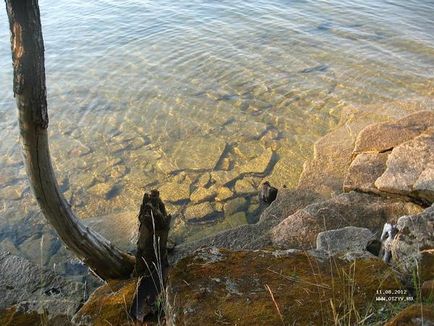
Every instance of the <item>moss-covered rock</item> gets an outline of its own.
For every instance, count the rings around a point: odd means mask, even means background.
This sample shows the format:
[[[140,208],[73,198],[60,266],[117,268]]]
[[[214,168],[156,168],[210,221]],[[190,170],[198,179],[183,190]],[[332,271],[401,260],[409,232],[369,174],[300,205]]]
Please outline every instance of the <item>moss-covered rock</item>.
[[[70,322],[70,318],[66,315],[58,315],[52,318],[46,311],[40,313],[36,311],[27,311],[23,310],[18,306],[13,306],[0,311],[0,325],[5,326],[26,326],[37,325],[56,326],[60,325],[65,326],[74,325]]]
[[[418,325],[423,326],[434,325],[434,305],[415,304],[408,307],[403,310],[396,316],[385,324],[385,326],[414,326]]]
[[[81,308],[73,318],[73,322],[79,325],[90,325],[94,326],[111,325],[131,325],[132,321],[128,314],[137,286],[137,279],[130,279],[128,280],[114,280],[110,281],[96,290],[89,299]]]
[[[177,325],[216,325],[221,324],[240,325],[332,325],[337,320],[355,323],[374,311],[376,289],[399,289],[400,285],[390,268],[377,258],[366,258],[350,261],[336,257],[329,257],[320,251],[307,252],[294,250],[285,252],[245,251],[232,252],[215,248],[198,250],[192,255],[179,261],[169,273],[168,282],[168,298],[172,308],[167,317]]]

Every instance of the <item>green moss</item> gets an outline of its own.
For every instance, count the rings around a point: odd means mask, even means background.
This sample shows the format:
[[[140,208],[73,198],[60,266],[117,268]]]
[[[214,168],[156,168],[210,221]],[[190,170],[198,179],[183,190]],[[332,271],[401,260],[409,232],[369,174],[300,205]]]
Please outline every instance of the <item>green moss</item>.
[[[131,279],[127,280],[111,280],[106,284],[97,289],[79,311],[76,316],[76,320],[90,320],[93,326],[120,325],[132,325],[133,323],[128,314],[129,309],[136,289],[137,279]]]
[[[321,325],[332,324],[337,320],[352,322],[359,321],[370,312],[374,305],[376,290],[380,288],[391,288],[396,289],[401,287],[391,270],[379,259],[365,259],[354,262],[349,262],[339,259],[321,260],[304,253],[295,253],[285,257],[277,257],[269,252],[231,252],[222,250],[223,260],[211,263],[196,256],[187,258],[178,263],[169,275],[169,296],[172,300],[177,325],[196,325],[217,324],[223,322],[240,325],[251,325],[257,323],[271,325],[281,325],[282,321],[277,308],[278,306],[285,324]]]

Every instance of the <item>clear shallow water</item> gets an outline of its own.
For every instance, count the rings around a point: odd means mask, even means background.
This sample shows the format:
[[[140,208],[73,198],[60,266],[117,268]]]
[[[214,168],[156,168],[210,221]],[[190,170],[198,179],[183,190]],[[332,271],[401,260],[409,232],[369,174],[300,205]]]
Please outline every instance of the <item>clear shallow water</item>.
[[[178,201],[168,206],[178,216],[174,236],[179,241],[193,234],[197,237],[232,225],[254,221],[256,203],[252,192],[265,177],[278,185],[296,186],[303,163],[311,154],[313,143],[337,124],[342,108],[405,102],[427,103],[433,100],[434,38],[434,3],[430,1],[278,1],[124,1],[44,1],[40,2],[46,53],[46,65],[52,156],[62,190],[80,217],[87,218],[128,210],[136,212],[144,189],[159,187],[177,195]],[[30,192],[21,161],[15,106],[12,93],[12,76],[7,19],[4,8],[0,13],[0,168],[0,247],[17,251],[50,266],[68,256],[59,254],[59,246],[50,230],[45,226]],[[233,198],[245,198],[247,202],[209,199],[210,206],[186,212],[186,206],[195,206],[194,193],[204,187],[220,190],[223,179],[231,179],[228,185]],[[47,257],[42,257],[34,247],[46,235]],[[245,164],[256,159],[253,169]],[[208,210],[218,213],[200,217]]]

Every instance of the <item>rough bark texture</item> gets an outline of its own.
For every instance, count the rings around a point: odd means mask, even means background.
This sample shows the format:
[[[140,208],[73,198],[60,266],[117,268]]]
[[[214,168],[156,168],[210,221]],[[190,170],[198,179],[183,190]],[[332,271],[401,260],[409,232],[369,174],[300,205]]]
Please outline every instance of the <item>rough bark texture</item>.
[[[164,268],[168,266],[167,255],[167,242],[171,219],[171,216],[167,214],[165,207],[159,196],[159,192],[153,189],[150,195],[145,192],[139,214],[140,227],[139,228],[139,236],[137,244],[135,271],[136,276],[139,276],[153,272],[153,267]]]
[[[50,158],[47,133],[48,119],[46,95],[43,40],[41,28],[38,0],[6,0],[6,6],[9,19],[11,35],[11,45],[14,74],[14,92],[19,113],[19,122],[21,139],[24,155],[24,161],[33,191],[44,215],[57,232],[68,248],[71,250],[102,278],[123,278],[129,276],[133,268],[134,258],[120,251],[104,238],[83,225],[71,210],[69,205],[59,191]]]

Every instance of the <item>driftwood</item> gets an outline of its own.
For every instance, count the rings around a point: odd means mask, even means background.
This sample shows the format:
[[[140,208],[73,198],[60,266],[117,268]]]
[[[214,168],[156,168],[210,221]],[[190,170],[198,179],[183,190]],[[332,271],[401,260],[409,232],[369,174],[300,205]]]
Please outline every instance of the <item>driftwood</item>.
[[[115,248],[112,244],[97,233],[84,226],[75,215],[59,190],[50,159],[47,131],[48,125],[48,118],[46,94],[43,40],[40,19],[40,14],[37,0],[6,0],[7,12],[9,20],[11,36],[11,45],[14,74],[14,93],[19,113],[19,125],[25,165],[32,189],[40,207],[45,217],[54,228],[67,247],[81,259],[96,273],[104,279],[129,277],[133,269],[135,258]]]

